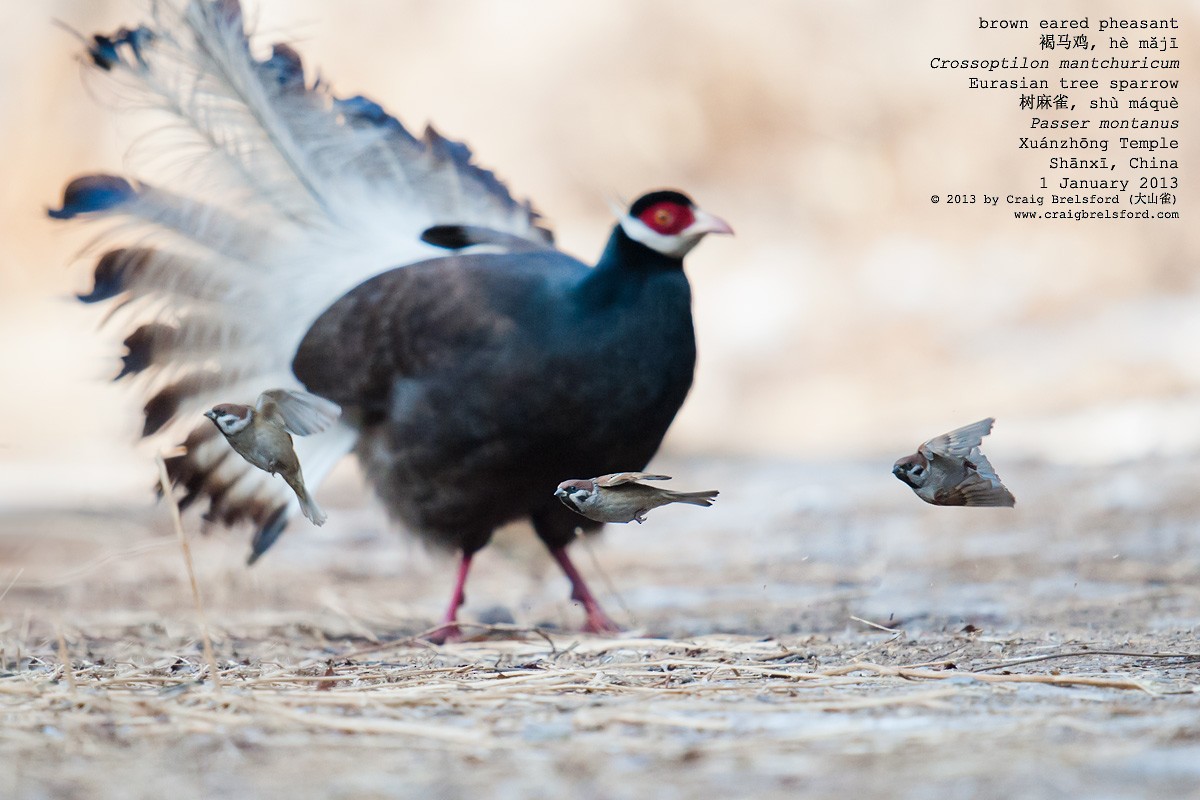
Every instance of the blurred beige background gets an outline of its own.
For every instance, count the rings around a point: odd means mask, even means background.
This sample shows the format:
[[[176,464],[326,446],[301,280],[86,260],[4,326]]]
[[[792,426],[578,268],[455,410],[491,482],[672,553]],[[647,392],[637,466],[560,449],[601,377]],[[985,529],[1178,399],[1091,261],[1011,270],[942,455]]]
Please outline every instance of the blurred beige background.
[[[930,57],[1037,55],[1036,32],[980,32],[977,18],[995,16],[995,4],[974,2],[756,2],[480,0],[445,2],[263,0],[249,7],[266,39],[288,37],[341,94],[367,93],[414,127],[431,119],[544,211],[565,249],[591,260],[609,233],[608,199],[663,185],[681,187],[737,228],[736,239],[708,241],[689,260],[701,354],[696,386],[667,443],[673,453],[758,454],[802,459],[878,457],[883,468],[922,439],[989,414],[1000,419],[989,446],[996,464],[1023,457],[1087,464],[1200,452],[1200,291],[1194,173],[1197,62],[1190,47],[1200,8],[1197,3],[1009,2],[1004,18],[1091,17],[1093,42],[1106,40],[1094,27],[1101,16],[1174,16],[1181,20],[1180,130],[1182,221],[1018,222],[1004,207],[930,205],[929,195],[956,191],[1006,195],[1036,186],[1048,154],[1015,149],[1024,128],[1014,92],[967,90],[967,74],[929,70]],[[0,357],[5,369],[0,404],[0,506],[23,507],[143,498],[152,474],[146,450],[132,446],[140,423],[133,395],[106,382],[116,370],[120,336],[94,332],[104,311],[80,307],[69,295],[89,285],[89,262],[74,260],[88,233],[44,219],[66,180],[84,170],[120,170],[124,148],[147,124],[113,114],[78,65],[79,45],[54,19],[86,32],[108,31],[144,16],[133,0],[58,0],[0,6],[7,44],[0,53],[0,242]]]

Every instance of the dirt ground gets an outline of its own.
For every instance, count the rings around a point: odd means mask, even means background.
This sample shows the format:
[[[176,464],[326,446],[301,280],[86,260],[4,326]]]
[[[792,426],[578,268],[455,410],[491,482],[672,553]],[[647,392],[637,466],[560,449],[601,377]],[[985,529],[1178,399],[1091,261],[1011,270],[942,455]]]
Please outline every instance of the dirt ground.
[[[1020,502],[1015,510],[927,508],[889,475],[887,463],[812,463],[667,459],[656,464],[685,488],[721,488],[717,507],[660,509],[642,526],[613,526],[602,539],[573,547],[579,564],[628,633],[615,638],[576,634],[582,614],[566,600],[566,582],[525,530],[508,531],[476,561],[465,617],[495,623],[464,643],[435,648],[409,638],[432,625],[448,596],[453,565],[393,532],[348,473],[322,495],[331,519],[323,530],[296,524],[255,568],[245,569],[246,530],[199,536],[199,519],[185,517],[219,670],[219,686],[209,673],[179,547],[166,507],[149,502],[86,510],[29,508],[0,515],[0,796],[38,798],[179,797],[732,797],[1200,797],[1200,539],[1200,459],[1157,461],[1091,469],[996,463]]]

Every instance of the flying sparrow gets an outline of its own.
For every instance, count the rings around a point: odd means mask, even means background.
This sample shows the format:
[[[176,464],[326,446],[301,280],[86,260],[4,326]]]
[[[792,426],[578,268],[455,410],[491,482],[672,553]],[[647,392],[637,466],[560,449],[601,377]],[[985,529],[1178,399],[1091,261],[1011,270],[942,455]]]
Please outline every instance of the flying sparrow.
[[[204,413],[225,437],[233,449],[252,465],[269,473],[281,475],[297,496],[302,513],[315,525],[321,526],[328,517],[309,495],[305,485],[299,460],[294,449],[291,434],[304,436],[320,432],[332,425],[342,411],[337,404],[306,392],[282,389],[263,391],[254,407],[229,403],[219,404]]]
[[[988,418],[934,438],[921,445],[916,453],[899,459],[891,470],[895,476],[914,490],[918,497],[930,504],[946,506],[1014,506],[1015,498],[1002,483],[989,461],[980,451],[981,439],[990,433],[995,419]]]
[[[565,505],[582,515],[596,521],[626,523],[631,521],[644,522],[645,514],[657,507],[678,502],[709,507],[718,495],[718,491],[680,492],[650,486],[636,482],[640,480],[671,480],[670,476],[631,472],[624,472],[606,475],[591,479],[563,481],[554,493]]]

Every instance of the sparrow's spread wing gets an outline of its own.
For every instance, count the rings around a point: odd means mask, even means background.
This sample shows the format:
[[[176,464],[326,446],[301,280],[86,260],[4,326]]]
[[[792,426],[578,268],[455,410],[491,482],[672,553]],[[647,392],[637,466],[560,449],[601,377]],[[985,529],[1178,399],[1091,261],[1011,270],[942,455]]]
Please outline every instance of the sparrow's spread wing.
[[[290,433],[302,436],[318,433],[327,429],[335,423],[341,413],[340,407],[335,403],[307,392],[284,389],[265,390],[259,397],[257,403],[257,411],[268,419],[276,422]]]
[[[978,450],[974,450],[968,457],[968,465],[973,468],[981,477],[997,485],[1001,484],[1000,479],[987,457]]]
[[[922,445],[921,449],[923,454],[928,458],[935,455],[953,458],[963,458],[968,457],[972,450],[980,446],[983,437],[989,434],[994,422],[994,418],[987,418],[974,423],[949,432],[930,440]]]
[[[1015,505],[1015,498],[999,479],[987,458],[976,450],[971,456],[967,477],[956,486],[950,489],[942,489],[935,492],[934,503],[941,505],[974,506],[999,506],[1010,507]]]
[[[656,481],[670,480],[671,476],[633,472],[622,472],[601,476],[595,479],[597,486],[602,487],[611,487],[619,485],[643,480]]]
[[[1015,505],[1015,498],[1007,488],[973,476],[958,486],[948,490],[939,490],[935,495],[935,504],[949,506],[997,506],[1010,507]]]

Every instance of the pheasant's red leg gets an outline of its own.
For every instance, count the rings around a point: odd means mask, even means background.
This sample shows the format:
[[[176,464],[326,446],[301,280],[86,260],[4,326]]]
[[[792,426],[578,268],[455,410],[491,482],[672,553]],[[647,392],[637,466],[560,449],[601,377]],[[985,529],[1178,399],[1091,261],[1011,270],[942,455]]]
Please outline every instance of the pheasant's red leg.
[[[461,640],[462,634],[457,622],[457,611],[465,603],[465,585],[473,556],[464,552],[461,558],[455,585],[450,603],[440,626],[431,634],[427,637],[430,642],[440,644]]]
[[[570,581],[572,586],[571,598],[581,603],[586,611],[586,621],[583,631],[595,633],[616,633],[621,630],[607,615],[589,589],[584,579],[570,559],[564,547],[551,550],[552,555]]]

